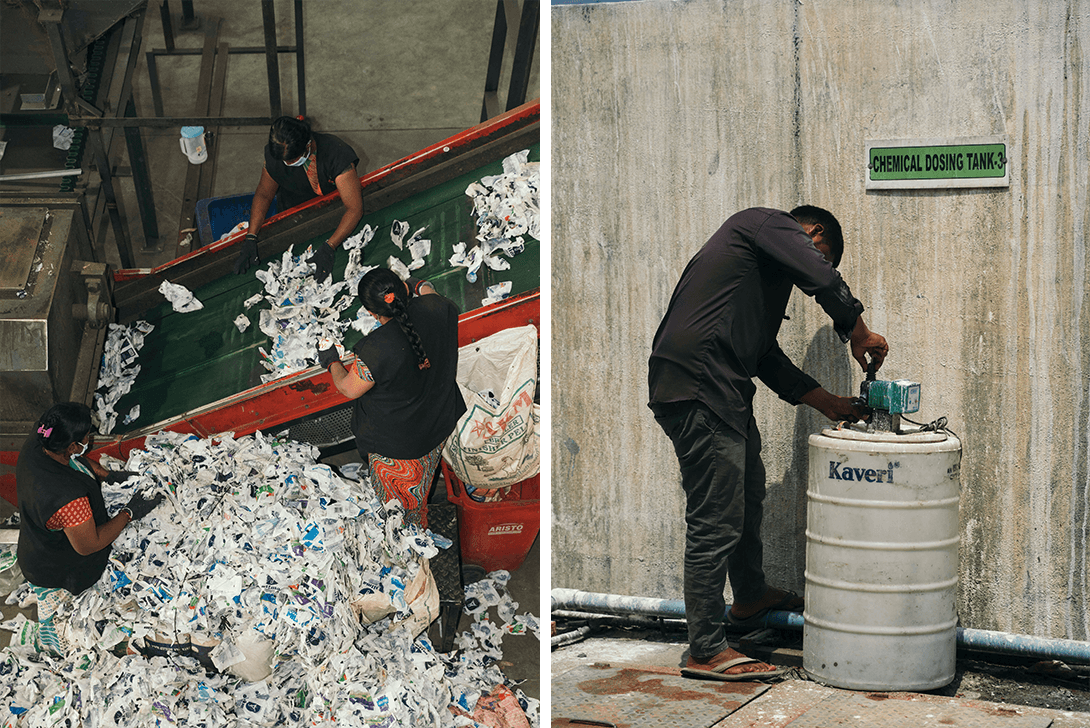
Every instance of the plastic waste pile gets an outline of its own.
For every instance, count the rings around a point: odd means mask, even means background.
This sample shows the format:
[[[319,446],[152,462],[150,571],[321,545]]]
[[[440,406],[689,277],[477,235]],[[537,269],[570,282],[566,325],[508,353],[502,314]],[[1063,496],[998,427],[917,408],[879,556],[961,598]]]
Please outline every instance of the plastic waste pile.
[[[137,362],[139,351],[143,345],[145,335],[154,330],[154,325],[145,321],[137,321],[130,325],[109,324],[97,386],[93,401],[93,410],[98,423],[98,431],[107,435],[115,428],[117,417],[114,407],[120,398],[129,392],[140,371],[140,366]],[[125,424],[134,421],[139,415],[139,405],[135,405],[124,419]]]
[[[148,437],[146,449],[133,451],[123,468],[139,473],[124,483],[103,488],[108,510],[114,512],[138,489],[166,494],[166,500],[144,519],[126,528],[115,542],[108,567],[97,583],[74,599],[68,628],[69,653],[61,658],[11,646],[0,653],[0,722],[5,726],[74,725],[88,726],[209,725],[476,726],[471,716],[478,700],[506,682],[498,667],[503,635],[539,632],[533,615],[520,615],[506,590],[508,572],[495,572],[467,589],[466,610],[476,621],[450,654],[437,653],[429,641],[404,625],[413,610],[405,591],[425,560],[450,542],[403,522],[399,503],[380,504],[366,478],[352,483],[315,461],[317,450],[310,445],[262,437],[201,439],[191,435],[164,432]],[[364,624],[350,604],[361,598],[387,600],[389,615]],[[171,644],[168,656],[120,655],[125,642],[131,645]],[[537,725],[537,703],[514,691],[532,724]],[[202,649],[216,669],[208,671],[193,655]],[[18,632],[24,616],[1,626]],[[488,618],[493,606],[502,625]],[[24,598],[17,589],[7,601]]]
[[[256,277],[264,283],[265,294],[256,294],[243,303],[247,310],[264,299],[272,307],[259,310],[259,329],[272,340],[269,349],[259,348],[263,365],[269,373],[261,376],[262,382],[268,382],[310,367],[317,363],[315,343],[324,339],[333,340],[341,353],[344,332],[351,326],[362,332],[369,332],[378,322],[362,307],[355,320],[342,320],[341,315],[355,301],[355,290],[359,280],[371,268],[360,265],[360,252],[375,233],[369,225],[360,233],[346,240],[343,245],[349,252],[349,262],[345,272],[345,280],[319,282],[313,278],[314,265],[309,262],[314,250],[308,247],[301,255],[295,255],[293,249],[286,250],[279,261],[271,261],[267,268],[256,271]],[[251,321],[241,315],[234,324],[243,331]]]
[[[449,260],[450,266],[467,268],[467,281],[475,282],[482,264],[495,271],[510,270],[510,261],[500,255],[514,257],[525,250],[525,234],[540,240],[540,163],[528,161],[529,150],[524,150],[503,159],[503,174],[484,177],[467,188],[466,193],[473,201],[473,213],[477,220],[477,245],[467,249],[467,243],[459,243],[454,246],[454,254]],[[510,283],[506,281],[507,291],[488,289],[484,305],[499,300],[510,291]]]

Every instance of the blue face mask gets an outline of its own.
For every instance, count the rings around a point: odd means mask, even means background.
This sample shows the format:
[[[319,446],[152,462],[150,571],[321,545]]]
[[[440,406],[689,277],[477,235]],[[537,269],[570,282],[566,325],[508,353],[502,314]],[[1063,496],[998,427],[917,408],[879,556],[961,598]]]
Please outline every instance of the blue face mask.
[[[295,161],[290,163],[285,161],[285,165],[289,167],[297,167],[302,166],[308,161],[310,157],[310,153],[309,148],[305,154]]]

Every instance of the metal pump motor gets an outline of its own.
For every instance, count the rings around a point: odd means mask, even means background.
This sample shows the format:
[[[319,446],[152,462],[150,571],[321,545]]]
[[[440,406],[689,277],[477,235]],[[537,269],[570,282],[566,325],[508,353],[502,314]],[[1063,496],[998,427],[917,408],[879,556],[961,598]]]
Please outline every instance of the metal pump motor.
[[[901,415],[918,412],[920,404],[921,384],[907,380],[896,380],[890,381],[876,380],[874,362],[868,365],[866,379],[860,384],[860,396],[857,401],[870,412],[871,417],[867,425],[867,432],[890,432],[901,435]]]

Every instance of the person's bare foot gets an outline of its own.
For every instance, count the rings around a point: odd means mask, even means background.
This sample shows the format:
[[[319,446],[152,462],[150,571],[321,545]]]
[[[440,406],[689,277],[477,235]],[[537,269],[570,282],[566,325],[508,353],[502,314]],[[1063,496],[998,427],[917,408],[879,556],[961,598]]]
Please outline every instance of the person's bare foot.
[[[686,668],[690,669],[719,672],[724,675],[739,675],[749,673],[766,673],[777,669],[773,666],[762,662],[756,661],[735,665],[725,670],[716,670],[720,665],[731,660],[740,659],[749,659],[744,655],[731,648],[727,648],[721,652],[713,656],[705,658],[696,658],[690,655],[686,663]]]
[[[762,597],[757,601],[745,603],[735,602],[732,606],[730,612],[731,617],[742,622],[765,610],[772,609],[786,611],[802,611],[804,604],[803,598],[789,591],[769,586]]]

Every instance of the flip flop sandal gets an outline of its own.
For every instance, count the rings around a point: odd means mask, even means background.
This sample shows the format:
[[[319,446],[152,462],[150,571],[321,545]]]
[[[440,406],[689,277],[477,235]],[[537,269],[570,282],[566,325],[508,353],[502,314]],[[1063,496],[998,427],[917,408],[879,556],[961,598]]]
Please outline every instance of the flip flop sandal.
[[[759,663],[760,661],[753,658],[742,656],[724,662],[714,667],[706,669],[686,667],[681,669],[681,676],[697,679],[709,679],[723,681],[755,681],[773,678],[783,675],[788,669],[775,669],[766,671],[726,674],[726,671],[733,667],[744,664]]]
[[[784,610],[783,607],[793,599],[797,599],[799,595],[792,591],[788,591],[786,595],[780,600],[774,604],[761,610],[747,618],[741,619],[734,617],[731,610],[727,610],[726,619],[727,623],[736,628],[746,630],[758,629],[764,626],[765,619],[773,611],[795,611],[793,610]]]

